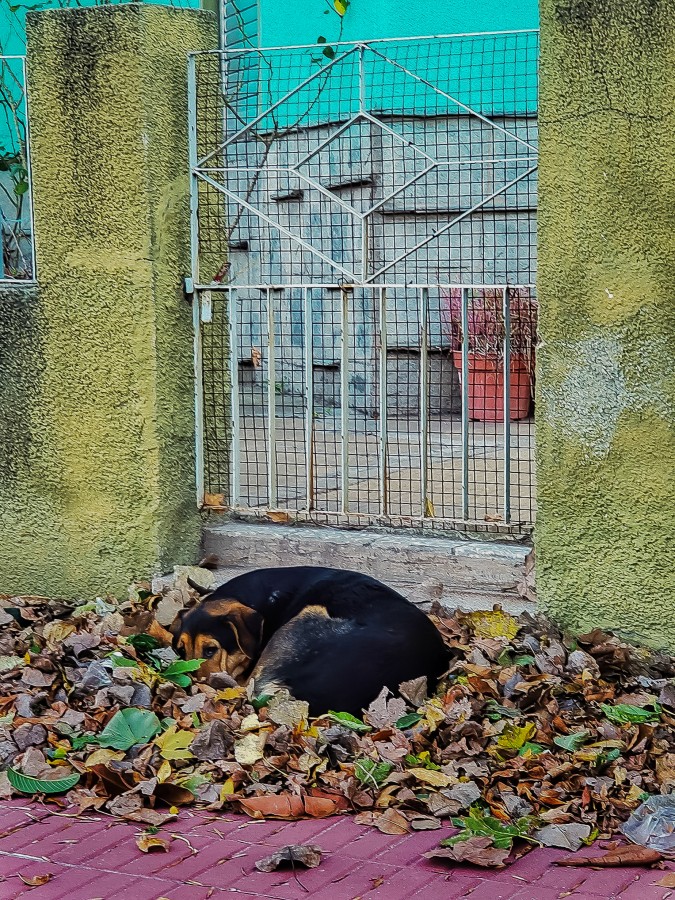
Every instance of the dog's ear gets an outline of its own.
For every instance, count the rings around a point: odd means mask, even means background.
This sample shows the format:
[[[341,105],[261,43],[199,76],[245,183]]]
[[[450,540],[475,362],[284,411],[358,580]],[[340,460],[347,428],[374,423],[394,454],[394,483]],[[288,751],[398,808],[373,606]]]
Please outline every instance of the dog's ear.
[[[259,651],[262,639],[263,617],[255,610],[236,601],[230,601],[227,614],[228,623],[233,630],[238,647],[246,656],[252,659],[256,657]]]

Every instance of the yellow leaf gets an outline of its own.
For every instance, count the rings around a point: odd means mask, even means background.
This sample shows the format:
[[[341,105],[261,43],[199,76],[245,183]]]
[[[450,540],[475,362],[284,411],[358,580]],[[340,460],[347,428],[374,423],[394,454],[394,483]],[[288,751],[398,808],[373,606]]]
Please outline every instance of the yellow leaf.
[[[264,730],[259,732],[252,732],[237,740],[234,745],[234,753],[236,761],[241,765],[252,765],[259,760],[263,758],[263,750],[267,735]]]
[[[407,773],[414,776],[416,780],[429,785],[440,788],[447,787],[457,781],[446,774],[438,771],[421,768],[410,768]]]
[[[348,6],[348,0],[334,0],[333,4],[335,9],[339,16],[344,16],[347,10]]]
[[[518,623],[513,617],[499,609],[491,611],[479,611],[468,614],[466,619],[477,637],[484,638],[498,638],[502,637],[510,640],[515,637],[519,629]]]
[[[26,652],[25,656],[24,657],[24,663],[27,665],[29,665],[31,661],[31,657],[29,652]]]
[[[433,502],[430,497],[425,497],[424,506],[424,513],[425,517],[435,517],[435,508]]]
[[[90,754],[86,759],[85,764],[87,767],[91,767],[102,764],[105,765],[112,760],[120,760],[124,758],[125,754],[123,751],[117,751],[110,749],[98,749]]]
[[[188,759],[193,757],[193,754],[187,749],[194,738],[194,733],[186,730],[178,730],[177,726],[173,726],[156,738],[154,742],[160,749],[160,755],[166,760]]]
[[[231,688],[226,688],[220,691],[215,695],[214,699],[218,701],[227,701],[240,698],[245,695],[245,688],[241,687],[233,687]]]
[[[179,808],[176,806],[170,806],[169,808],[169,812],[173,815],[177,815],[179,812]]]
[[[172,773],[172,769],[170,764],[167,759],[164,759],[159,768],[157,774],[157,778],[159,783],[163,783],[170,777]]]
[[[225,801],[235,793],[235,788],[233,780],[230,778],[228,778],[221,788],[220,795],[220,801],[223,802]]]
[[[445,711],[440,700],[436,697],[426,702],[420,711],[423,715],[431,731],[435,730],[441,723],[445,721]]]
[[[497,746],[503,749],[518,750],[534,736],[537,730],[536,724],[530,722],[522,726],[511,724],[507,724],[497,740]]]
[[[49,644],[56,646],[63,642],[69,635],[76,631],[76,627],[69,623],[59,620],[55,620],[44,625],[43,636]]]

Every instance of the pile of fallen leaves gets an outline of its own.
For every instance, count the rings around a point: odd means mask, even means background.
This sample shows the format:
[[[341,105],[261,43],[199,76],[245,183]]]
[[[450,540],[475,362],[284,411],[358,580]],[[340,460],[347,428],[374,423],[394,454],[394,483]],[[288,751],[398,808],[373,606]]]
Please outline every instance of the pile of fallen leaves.
[[[42,796],[81,811],[94,808],[156,828],[188,804],[285,819],[347,812],[389,834],[445,827],[436,856],[498,866],[536,844],[574,849],[611,834],[649,794],[670,792],[675,782],[675,659],[638,650],[599,630],[572,640],[544,618],[512,617],[500,610],[477,613],[448,612],[437,604],[430,614],[454,656],[448,679],[429,697],[424,678],[402,685],[398,696],[384,691],[359,720],[336,709],[310,721],[306,704],[283,695],[257,696],[222,673],[205,684],[192,681],[198,661],[180,661],[166,642],[166,628],[180,607],[197,601],[182,571],[160,591],[137,585],[127,601],[100,598],[80,606],[42,597],[0,597],[0,796]]]

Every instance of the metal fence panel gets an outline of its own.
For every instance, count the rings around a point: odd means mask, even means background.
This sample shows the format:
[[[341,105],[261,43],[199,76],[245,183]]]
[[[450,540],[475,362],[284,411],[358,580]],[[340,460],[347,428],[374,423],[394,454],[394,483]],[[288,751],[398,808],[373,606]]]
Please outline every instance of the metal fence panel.
[[[532,392],[536,335],[535,258],[537,138],[536,117],[537,32],[507,33],[197,54],[191,58],[191,146],[193,277],[198,290],[209,292],[209,322],[200,324],[200,377],[202,381],[203,496],[207,503],[263,511],[279,507],[305,518],[364,520],[523,528],[534,521]],[[229,405],[229,379],[236,386]]]

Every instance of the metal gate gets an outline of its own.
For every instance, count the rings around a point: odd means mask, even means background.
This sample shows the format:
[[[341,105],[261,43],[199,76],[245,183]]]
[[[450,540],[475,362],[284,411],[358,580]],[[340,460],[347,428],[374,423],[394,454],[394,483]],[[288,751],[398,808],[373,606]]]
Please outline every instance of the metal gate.
[[[524,530],[535,520],[532,404],[537,312],[535,289],[537,32],[529,31],[285,48],[243,49],[192,55],[189,62],[192,267],[194,292],[199,503],[208,506],[314,521]]]

